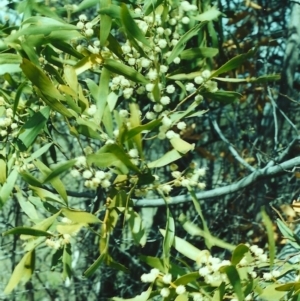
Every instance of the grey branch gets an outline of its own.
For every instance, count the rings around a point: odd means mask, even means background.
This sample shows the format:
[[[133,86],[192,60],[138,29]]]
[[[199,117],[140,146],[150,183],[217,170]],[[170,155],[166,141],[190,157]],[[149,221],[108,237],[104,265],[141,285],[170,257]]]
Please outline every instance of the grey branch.
[[[240,190],[252,184],[258,180],[264,178],[270,177],[284,172],[288,172],[289,170],[293,170],[296,166],[300,166],[300,156],[294,158],[278,164],[274,161],[270,161],[266,167],[254,171],[254,172],[235,183],[222,187],[220,187],[207,191],[200,192],[196,194],[197,200],[203,200],[217,197],[229,194]],[[165,205],[164,199],[158,198],[156,199],[149,199],[133,200],[135,206],[140,207],[154,207],[161,206]],[[191,201],[191,197],[188,195],[179,195],[181,196],[172,197],[170,204],[177,204]]]

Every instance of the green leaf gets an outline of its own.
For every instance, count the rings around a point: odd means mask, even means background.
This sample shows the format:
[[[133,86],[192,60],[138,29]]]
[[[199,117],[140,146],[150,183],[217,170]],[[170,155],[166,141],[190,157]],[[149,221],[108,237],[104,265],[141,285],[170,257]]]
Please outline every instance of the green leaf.
[[[92,7],[96,6],[99,2],[99,0],[83,0],[76,8],[74,11],[74,12],[78,12],[89,8]]]
[[[198,24],[192,28],[181,37],[178,42],[173,49],[170,55],[167,60],[168,64],[171,64],[175,58],[179,56],[182,52],[186,46],[186,43],[194,36],[198,34],[198,31],[204,27],[206,23],[205,22]]]
[[[8,176],[5,183],[4,183],[0,189],[0,208],[2,208],[2,207],[9,198],[12,191],[14,187],[16,181],[18,177],[18,173],[17,169],[13,169],[9,175]]]
[[[65,205],[65,203],[60,199],[59,195],[53,193],[45,189],[39,187],[31,186],[30,187],[30,188],[34,194],[38,196],[42,201],[53,201],[61,205]]]
[[[60,212],[59,210],[57,213],[53,215],[48,218],[43,220],[32,227],[30,228],[33,230],[43,231],[40,233],[47,231],[52,225],[55,221],[58,216],[59,216]],[[23,240],[29,240],[35,237],[34,236],[33,234],[21,234],[20,238]]]
[[[18,137],[17,144],[20,151],[26,151],[33,143],[39,134],[44,128],[49,118],[50,114],[50,109],[49,107],[45,107],[39,111],[34,113],[20,129],[20,133]]]
[[[39,236],[44,236],[49,237],[47,236],[52,236],[52,234],[45,231],[40,230],[31,228],[29,227],[16,227],[7,231],[2,234],[4,236],[13,234],[16,235],[28,235],[36,237]]]
[[[61,211],[63,215],[72,221],[76,223],[82,223],[89,224],[98,223],[102,223],[102,221],[98,219],[95,215],[84,211],[80,211],[74,210],[67,208],[63,208]]]
[[[222,104],[229,104],[236,101],[240,101],[239,100],[242,96],[241,94],[233,91],[219,91],[212,93],[208,92],[204,92],[202,93],[203,97],[209,98],[210,99],[221,103]]]
[[[4,293],[7,294],[11,293],[13,289],[17,286],[20,281],[22,281],[25,283],[29,280],[34,270],[35,255],[35,251],[33,250],[24,255],[20,262],[18,263],[13,272],[11,277],[10,278],[8,283],[5,288]]]
[[[193,15],[193,19],[200,21],[211,21],[217,19],[221,14],[221,12],[215,7],[211,7],[211,8],[204,12],[204,13],[194,16]]]
[[[45,178],[43,182],[44,183],[50,182],[52,180],[68,170],[72,167],[73,167],[76,162],[76,159],[72,159],[72,160],[67,161],[59,165],[48,174]]]
[[[243,292],[239,275],[237,270],[235,266],[231,265],[229,266],[224,266],[220,268],[220,270],[222,273],[226,273],[227,276],[230,282],[239,301],[244,301],[244,296]]]
[[[6,161],[3,156],[3,159],[1,155],[0,160],[0,185],[2,185],[6,182],[7,178],[7,168]]]
[[[102,14],[101,18],[100,19],[100,43],[101,47],[104,47],[106,43],[108,37],[110,33],[112,22],[112,17],[106,14]],[[102,9],[107,7],[108,8],[109,8],[111,0],[100,0],[100,6]]]
[[[173,300],[176,301],[188,301],[189,299],[188,294],[186,293],[179,295]]]
[[[148,81],[142,74],[138,72],[134,69],[116,61],[117,60],[111,59],[105,59],[103,65],[105,67],[112,72],[117,74],[122,75],[128,79],[138,83],[146,84],[149,82]]]
[[[135,243],[140,245],[143,247],[145,246],[147,237],[146,236],[145,230],[142,223],[142,220],[138,213],[136,212],[131,208],[129,208],[126,213],[129,216],[127,220],[130,227],[133,238],[135,242]]]
[[[143,12],[145,16],[146,16],[155,11],[156,8],[161,4],[162,4],[163,0],[145,0],[143,4],[144,4],[143,7]]]
[[[140,173],[140,171],[138,167],[132,163],[130,158],[128,154],[125,152],[123,148],[116,144],[108,144],[110,145],[106,145],[99,150],[97,154],[101,155],[104,154],[109,153],[107,154],[112,154],[120,161],[130,169],[139,173]]]
[[[186,285],[190,283],[194,282],[200,277],[199,272],[191,272],[193,273],[188,273],[178,278],[173,282],[176,286],[181,285]]]
[[[270,283],[272,284],[268,284],[263,290],[263,291],[259,296],[262,300],[266,300],[279,301],[284,299],[282,299],[287,293],[284,291],[278,291],[277,288],[281,286],[278,285],[278,283]]]
[[[249,249],[246,245],[242,244],[240,244],[234,249],[231,260],[232,265],[236,265],[241,261],[244,256],[249,250]]]
[[[18,201],[23,211],[29,218],[34,220],[39,218],[38,215],[37,211],[35,207],[30,201],[25,199],[25,198],[19,190],[15,195],[16,195]]]
[[[156,160],[149,163],[148,166],[150,168],[155,168],[164,166],[169,164],[181,158],[182,156],[179,152],[174,149],[165,154],[160,158]]]
[[[150,256],[146,256],[142,255],[141,254],[140,259],[151,267],[154,268],[156,268],[162,272],[164,271],[164,264],[163,259],[155,257]]]
[[[66,280],[68,277],[70,280],[72,273],[72,267],[71,269],[72,261],[72,257],[71,244],[65,244],[64,247],[62,258],[63,267],[63,271],[62,276],[63,280]]]
[[[27,82],[24,82],[18,86],[15,97],[13,107],[13,115],[15,116],[19,103],[20,100],[22,95],[23,89],[27,86]]]
[[[268,239],[268,243],[270,262],[270,266],[272,267],[274,263],[276,253],[275,250],[276,246],[274,237],[273,224],[270,218],[265,211],[264,206],[261,211],[262,216],[262,220],[265,225],[267,231]]]
[[[282,220],[278,219],[277,220],[277,225],[280,231],[284,238],[286,238],[292,241],[295,241],[294,237],[294,233],[293,232]]]
[[[190,235],[195,236],[200,236],[204,237],[207,247],[210,248],[213,246],[216,246],[232,251],[235,249],[235,246],[224,241],[212,235],[211,234],[206,224],[206,222],[203,216],[199,203],[195,198],[193,194],[191,194],[196,210],[200,217],[204,230],[203,230],[193,223],[188,220],[184,214],[179,215],[179,221],[181,222],[182,226]]]
[[[140,126],[141,122],[140,117],[139,111],[140,112],[138,105],[135,103],[131,103],[130,105],[129,103],[130,115],[129,121],[132,127],[136,127]],[[132,139],[135,144],[141,158],[143,158],[142,142],[142,138],[140,133],[132,137]]]
[[[129,130],[128,131],[125,136],[125,141],[128,140],[129,140],[135,136],[136,135],[141,133],[145,131],[146,132],[150,131],[156,128],[160,125],[161,121],[161,119],[156,119],[146,124],[137,126],[132,128]]]
[[[300,283],[298,282],[290,282],[292,283],[288,283],[281,285],[280,285],[276,287],[275,288],[276,291],[291,291],[300,289]]]
[[[61,100],[65,98],[59,93],[59,92],[56,88],[51,81],[42,70],[33,64],[28,60],[24,58],[23,57],[23,61],[20,66],[22,70],[26,76],[43,94],[51,97],[55,99]]]
[[[53,187],[59,194],[62,198],[64,200],[65,204],[68,204],[68,197],[66,191],[65,186],[61,180],[57,177],[54,178],[50,180],[50,182]],[[34,163],[39,170],[40,170],[44,177],[47,177],[51,172],[52,174],[52,170],[45,165],[45,164],[38,160],[35,160]],[[37,186],[39,186],[38,184]]]
[[[213,57],[217,55],[219,51],[217,48],[201,47],[197,48],[192,48],[182,51],[181,55],[180,53],[180,58],[183,60],[192,60],[205,57],[205,58],[209,58]]]
[[[218,69],[212,73],[208,79],[210,79],[218,76],[219,75],[227,72],[237,68],[241,66],[243,62],[254,56],[256,49],[250,49],[246,54],[242,54],[235,57],[226,62],[225,64]]]
[[[150,47],[151,47],[151,45],[144,35],[143,33],[134,20],[131,16],[128,9],[126,4],[122,3],[121,6],[121,21],[127,35],[130,36],[144,44],[145,46]]]
[[[170,266],[170,262],[169,262],[171,251],[170,253],[171,248],[174,243],[175,235],[175,223],[171,213],[168,207],[167,208],[167,220],[166,231],[164,236],[163,247],[163,253],[164,263],[165,273],[168,273]]]
[[[99,266],[103,263],[107,256],[109,241],[109,236],[108,234],[105,243],[106,243],[103,249],[102,248],[102,253],[100,255],[95,261],[83,274],[85,277],[89,277],[97,270]]]
[[[107,15],[114,19],[120,19],[121,17],[121,7],[116,5],[110,5],[107,7],[101,7],[98,13],[102,15]]]
[[[267,75],[261,76],[257,78],[250,78],[249,82],[250,81],[252,83],[267,83],[271,81],[277,81],[281,79],[281,75],[279,74],[275,74],[271,75]]]
[[[0,56],[0,65],[7,64],[18,64],[18,65],[22,63],[22,58],[19,54],[7,53],[1,53]]]
[[[97,99],[95,99],[96,103],[97,111],[95,115],[95,120],[96,124],[100,124],[102,121],[102,117],[104,113],[107,102],[109,91],[109,87],[111,74],[110,73],[106,68],[102,68],[101,76],[100,79],[100,83],[98,87]]]

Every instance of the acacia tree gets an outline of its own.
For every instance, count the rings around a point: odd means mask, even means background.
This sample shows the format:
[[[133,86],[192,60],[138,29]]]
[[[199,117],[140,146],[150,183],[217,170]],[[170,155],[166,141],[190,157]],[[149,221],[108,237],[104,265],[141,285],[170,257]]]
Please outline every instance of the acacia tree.
[[[4,292],[10,293],[20,281],[27,282],[33,274],[37,254],[47,248],[51,248],[51,268],[60,264],[63,280],[68,282],[72,277],[72,253],[76,254],[81,238],[85,235],[94,236],[91,240],[99,249],[99,253],[82,272],[85,277],[91,277],[103,264],[126,272],[126,267],[112,253],[115,232],[122,224],[130,240],[139,245],[145,246],[148,234],[136,209],[140,207],[155,207],[163,205],[166,211],[165,228],[159,230],[163,238],[162,250],[158,257],[144,256],[141,260],[153,268],[150,273],[144,273],[141,277],[142,282],[150,283],[149,288],[134,300],[147,300],[159,295],[166,300],[202,300],[234,298],[242,300],[264,294],[272,298],[276,288],[293,294],[292,286],[269,285],[271,280],[280,277],[291,268],[286,262],[284,272],[272,271],[258,278],[256,269],[274,264],[274,242],[268,217],[263,213],[269,234],[270,259],[256,246],[240,245],[236,247],[213,236],[209,231],[198,200],[219,196],[237,191],[263,177],[278,174],[299,164],[299,157],[284,161],[294,143],[265,166],[254,166],[242,157],[224,135],[217,119],[219,110],[225,104],[237,103],[242,97],[241,92],[224,90],[233,83],[246,84],[258,84],[279,79],[278,75],[237,78],[233,70],[247,68],[247,62],[256,55],[256,48],[220,62],[214,59],[220,51],[216,21],[222,12],[206,0],[199,4],[182,1],[146,1],[142,3],[122,3],[102,0],[94,19],[89,19],[81,10],[97,5],[98,1],[87,0],[76,6],[70,6],[54,11],[48,6],[30,0],[20,4],[19,9],[24,15],[20,26],[3,25],[0,60],[3,79],[1,90],[1,133],[2,138],[0,192],[2,206],[12,197],[18,202],[27,217],[25,224],[6,231],[4,235],[17,234],[24,243],[24,255],[15,268]],[[215,131],[228,147],[233,157],[249,172],[239,181],[228,186],[202,192],[205,187],[205,169],[197,166],[197,162],[185,161],[196,145],[189,141],[195,122],[199,123],[208,106],[216,111],[209,113]],[[175,222],[169,206],[191,200],[201,221],[201,228],[193,224],[183,213],[178,220],[189,234],[203,236],[207,247],[218,246],[234,252],[230,262],[211,256],[208,250],[200,250],[175,234]],[[172,247],[192,262],[189,269],[171,261]],[[75,202],[71,197],[79,196],[90,198],[88,202]],[[280,226],[291,239],[295,237],[282,222]]]

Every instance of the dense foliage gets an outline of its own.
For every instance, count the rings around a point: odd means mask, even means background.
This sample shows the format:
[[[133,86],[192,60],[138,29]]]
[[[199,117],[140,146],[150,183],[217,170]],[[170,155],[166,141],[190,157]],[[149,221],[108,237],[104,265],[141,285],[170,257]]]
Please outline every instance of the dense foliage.
[[[206,188],[206,169],[192,157],[197,143],[191,138],[196,124],[202,123],[203,114],[210,114],[211,122],[238,162],[255,180],[268,174],[277,174],[296,165],[295,161],[286,161],[285,165],[276,165],[275,159],[264,168],[256,167],[251,157],[243,158],[225,138],[216,121],[217,110],[227,105],[239,106],[245,96],[242,89],[279,80],[278,74],[254,76],[248,64],[257,54],[257,47],[251,47],[242,53],[228,57],[220,47],[222,12],[209,1],[140,1],[124,3],[106,0],[86,0],[77,5],[54,6],[30,0],[18,4],[18,11],[23,14],[21,25],[4,24],[1,28],[0,57],[1,70],[0,109],[1,146],[0,155],[0,200],[3,207],[11,198],[17,201],[26,216],[25,223],[5,230],[4,235],[20,235],[24,252],[5,288],[5,293],[11,293],[20,282],[27,283],[35,271],[35,261],[39,254],[50,259],[50,269],[60,272],[65,283],[72,281],[81,243],[86,237],[99,251],[81,265],[83,277],[92,277],[104,265],[127,273],[128,269],[119,258],[114,257],[113,252],[118,236],[123,239],[119,250],[132,251],[131,245],[147,246],[149,231],[138,207],[153,207],[163,204],[165,209],[165,226],[157,231],[163,240],[162,247],[155,256],[142,255],[135,264],[146,263],[152,270],[137,277],[144,283],[149,283],[146,291],[132,300],[150,300],[159,296],[164,300],[252,300],[259,296],[268,300],[278,300],[288,292],[288,298],[298,298],[299,283],[281,285],[278,281],[285,273],[296,268],[286,262],[280,263],[275,260],[275,244],[271,222],[264,210],[262,214],[269,240],[269,257],[259,246],[247,244],[234,245],[215,237],[209,230],[200,206],[201,191]],[[200,227],[191,221],[188,215],[181,212],[177,222],[173,216],[170,206],[182,202],[187,198],[191,200],[200,222]],[[175,235],[175,223],[180,225],[190,236],[203,237],[207,249],[203,250]],[[229,260],[211,255],[209,249],[214,246],[233,252]],[[296,236],[279,220],[278,225],[286,237],[298,242]],[[88,200],[81,202],[75,201],[77,196]],[[114,297],[116,301],[125,299]]]

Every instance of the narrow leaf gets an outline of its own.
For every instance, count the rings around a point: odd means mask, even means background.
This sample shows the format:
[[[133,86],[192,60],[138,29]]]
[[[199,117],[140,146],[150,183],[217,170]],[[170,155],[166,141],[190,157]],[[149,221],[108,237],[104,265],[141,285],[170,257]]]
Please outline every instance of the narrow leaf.
[[[118,74],[122,75],[131,80],[138,83],[142,83],[144,84],[148,83],[148,81],[142,74],[138,72],[134,69],[116,61],[117,60],[111,59],[105,59],[103,66],[105,67],[112,72]]]
[[[192,28],[181,37],[178,42],[173,49],[170,55],[167,60],[168,64],[172,63],[174,59],[180,55],[186,46],[186,44],[193,36],[197,35],[199,30],[203,28],[206,23],[205,22],[198,24]]]
[[[83,211],[78,211],[66,208],[63,208],[62,211],[63,215],[72,221],[76,223],[92,224],[93,223],[102,223],[102,221],[100,220],[94,215],[90,213]]]

